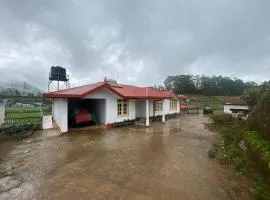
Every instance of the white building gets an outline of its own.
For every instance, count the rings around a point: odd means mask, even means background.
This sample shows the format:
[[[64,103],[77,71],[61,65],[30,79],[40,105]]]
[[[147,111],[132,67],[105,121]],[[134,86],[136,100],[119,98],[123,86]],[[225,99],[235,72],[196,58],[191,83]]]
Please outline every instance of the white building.
[[[83,109],[90,113],[94,113],[97,124],[102,124],[106,125],[141,118],[145,119],[146,126],[149,126],[151,117],[157,116],[161,116],[163,122],[165,122],[165,115],[178,114],[180,111],[180,102],[176,94],[171,91],[160,91],[150,87],[139,87],[135,86],[118,84],[115,82],[107,81],[87,85],[54,92],[46,93],[43,96],[48,99],[51,99],[53,104],[52,111],[54,120],[57,124],[62,132],[67,132],[72,125],[72,117]]]
[[[248,106],[244,101],[240,100],[233,100],[226,102],[224,105],[224,113],[233,114],[233,113],[237,113],[241,112],[246,115],[249,111],[250,111]]]

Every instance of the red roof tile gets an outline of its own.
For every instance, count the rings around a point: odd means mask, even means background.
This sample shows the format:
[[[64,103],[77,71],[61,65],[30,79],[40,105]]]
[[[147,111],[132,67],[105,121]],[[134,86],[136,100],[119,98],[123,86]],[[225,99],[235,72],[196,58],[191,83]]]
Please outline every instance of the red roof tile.
[[[160,90],[158,91],[165,95],[172,98],[174,97],[178,97],[177,96],[174,91],[170,90]]]
[[[139,87],[135,86],[118,84],[117,86],[110,85],[108,82],[99,82],[97,83],[91,84],[83,86],[58,91],[54,92],[46,93],[43,96],[46,98],[82,98],[91,94],[100,89],[106,88],[122,98],[135,99],[161,99],[170,98],[170,96],[160,92],[151,87]]]
[[[187,96],[183,95],[178,95],[178,99],[182,99],[183,100],[189,98]]]

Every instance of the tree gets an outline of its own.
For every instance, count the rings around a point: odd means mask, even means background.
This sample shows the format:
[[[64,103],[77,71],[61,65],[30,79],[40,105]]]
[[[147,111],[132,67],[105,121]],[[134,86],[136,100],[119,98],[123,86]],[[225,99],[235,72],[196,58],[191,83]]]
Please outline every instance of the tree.
[[[185,75],[169,76],[164,80],[165,89],[171,90],[175,90],[174,91],[179,94],[186,93],[194,93],[196,92],[196,88],[194,82],[193,76],[188,74],[189,75]]]
[[[253,87],[248,89],[243,93],[243,96],[245,102],[246,102],[248,106],[252,107],[258,103],[256,102],[258,102],[262,92],[262,88],[258,87]]]
[[[173,89],[174,86],[175,76],[169,76],[165,79],[164,83],[166,91],[167,90],[173,90],[174,88]]]

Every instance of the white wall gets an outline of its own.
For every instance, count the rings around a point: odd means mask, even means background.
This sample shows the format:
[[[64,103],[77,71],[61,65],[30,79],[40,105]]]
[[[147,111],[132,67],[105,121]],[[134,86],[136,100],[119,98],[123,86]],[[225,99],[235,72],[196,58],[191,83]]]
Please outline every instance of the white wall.
[[[136,113],[136,117],[146,117],[146,100],[144,99],[142,100],[135,100],[135,107]],[[153,100],[149,100],[149,115],[150,117],[154,116],[153,107],[154,102]],[[162,112],[159,114],[162,115]]]
[[[96,106],[95,110],[98,124],[99,123],[102,124],[106,124],[106,100],[104,99],[105,100],[101,99],[97,99],[97,101],[95,101],[95,108]]]
[[[106,117],[105,124],[109,123],[120,122],[126,120],[132,120],[136,118],[135,105],[135,100],[129,100],[129,115],[127,116],[118,116],[117,111],[117,100],[120,99],[122,99],[110,91],[105,89],[103,89],[92,94],[85,98],[94,99],[104,99],[106,100],[105,109]]]
[[[154,100],[149,100],[149,115],[150,117],[154,116]]]
[[[125,120],[134,120],[136,117],[135,102],[135,100],[130,100],[128,101],[129,103],[128,107],[129,109],[128,113],[130,113],[126,116],[117,116],[116,122],[121,122]],[[115,112],[116,112],[117,115],[117,108]]]
[[[53,117],[55,121],[59,127],[62,133],[63,132],[67,132],[68,130],[68,104],[66,99],[54,99],[53,102]]]
[[[163,103],[163,107],[165,114],[165,115],[170,114],[170,108],[169,110],[170,103],[170,99],[165,99]]]
[[[105,89],[98,91],[86,97],[88,99],[105,99],[105,124],[110,123],[112,123],[116,121],[117,113],[117,96],[113,93],[112,92]]]
[[[180,113],[180,103],[178,99],[176,99],[177,104],[176,109],[177,110],[170,110],[170,99],[168,99],[164,100],[168,103],[167,104],[166,106],[168,106],[168,112],[165,113],[167,114],[171,114]]]
[[[170,110],[170,99],[165,99],[163,102],[163,107],[165,114],[165,115],[179,113],[180,111],[180,104],[178,100],[177,101],[177,109],[175,110]],[[153,116],[153,100],[152,103],[149,105],[152,105],[152,108],[150,110],[150,116]],[[155,112],[155,116],[162,115],[162,111],[158,111],[160,112]]]
[[[177,112],[180,113],[180,100],[177,100]]]
[[[246,105],[224,105],[224,113],[228,113],[230,114],[233,112],[229,109],[238,109],[249,110],[249,107]]]
[[[146,117],[146,100],[136,100],[135,103],[136,117]]]

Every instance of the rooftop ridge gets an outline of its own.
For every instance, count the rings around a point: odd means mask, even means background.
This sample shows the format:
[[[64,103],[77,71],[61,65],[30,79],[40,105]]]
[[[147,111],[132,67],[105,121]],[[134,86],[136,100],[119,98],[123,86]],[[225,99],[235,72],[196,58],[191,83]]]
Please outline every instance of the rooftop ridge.
[[[49,93],[55,93],[59,92],[72,90],[81,88],[90,86],[99,84],[103,83],[106,84],[103,82],[95,82],[97,83],[92,83],[84,85],[74,87],[65,89],[63,89],[51,92],[46,92]]]

